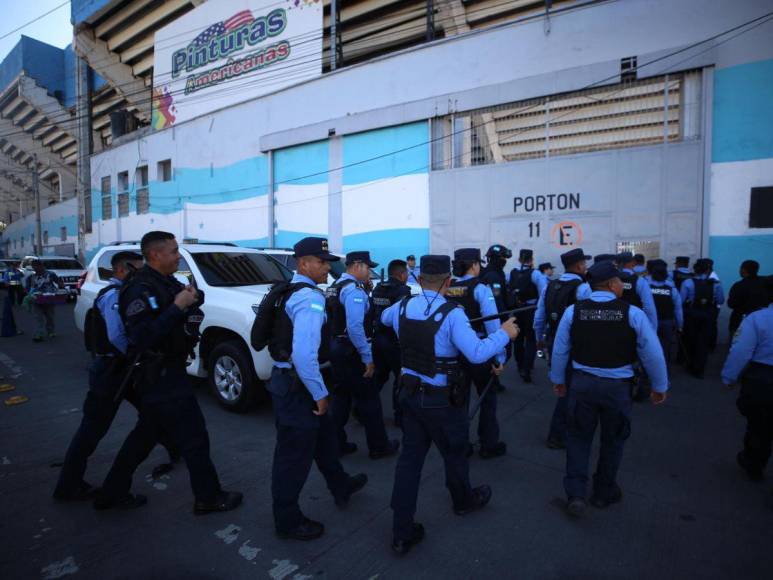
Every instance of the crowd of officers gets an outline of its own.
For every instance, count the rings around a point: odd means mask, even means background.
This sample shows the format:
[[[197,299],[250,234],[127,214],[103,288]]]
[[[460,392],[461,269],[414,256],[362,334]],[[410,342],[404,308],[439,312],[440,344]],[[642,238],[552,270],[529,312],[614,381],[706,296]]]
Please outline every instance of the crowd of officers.
[[[492,497],[491,486],[470,484],[469,459],[476,446],[468,431],[478,410],[478,456],[491,460],[507,453],[497,420],[497,395],[505,363],[512,355],[522,381],[530,383],[536,352],[545,352],[557,400],[546,445],[566,451],[566,509],[571,516],[584,516],[589,503],[600,510],[623,499],[616,477],[630,430],[633,400],[649,398],[657,406],[666,400],[671,351],[677,342],[678,358],[693,375],[702,378],[708,352],[716,338],[717,309],[725,297],[709,259],[696,260],[692,272],[680,256],[672,273],[665,262],[625,253],[590,257],[579,247],[560,255],[564,273],[552,280],[553,265],[546,263],[535,269],[532,250],[520,250],[517,267],[507,275],[504,269],[512,251],[500,244],[488,248],[485,268],[479,248],[461,248],[453,256],[429,255],[390,262],[387,279],[371,288],[371,270],[377,266],[366,250],[347,253],[345,273],[324,291],[331,263],[339,260],[323,238],[307,237],[293,247],[298,269],[291,281],[274,285],[259,307],[251,337],[252,348],[267,348],[275,364],[269,384],[277,431],[271,486],[275,531],[283,539],[312,540],[324,534],[324,525],[303,515],[298,498],[315,462],[337,506],[344,508],[368,480],[366,474],[347,474],[341,458],[359,451],[345,430],[353,413],[365,429],[369,458],[380,461],[398,454],[391,503],[394,514],[392,550],[403,555],[423,539],[425,530],[415,519],[422,466],[433,442],[442,456],[453,511],[461,516],[485,507]],[[71,444],[54,495],[59,500],[93,499],[95,509],[139,507],[147,498],[130,492],[133,473],[158,442],[167,448],[171,463],[182,456],[190,472],[195,514],[229,510],[241,504],[242,493],[223,490],[209,455],[207,428],[184,370],[197,342],[204,295],[193,286],[183,286],[173,276],[180,258],[174,235],[153,231],[142,237],[141,255],[123,251],[113,256],[113,280],[100,293],[89,315],[96,354],[82,423]],[[721,375],[726,384],[743,383],[738,405],[749,423],[739,463],[752,478],[760,478],[769,456],[773,426],[773,297],[770,279],[758,278],[754,263],[743,262],[742,279],[729,293],[735,310],[745,310],[730,323],[741,328]],[[138,408],[138,423],[124,442],[103,485],[97,490],[84,481],[86,462],[109,427],[123,397]],[[388,438],[379,392],[392,378],[392,416],[402,431],[402,441]],[[588,498],[590,448],[598,425],[601,431],[601,451]]]

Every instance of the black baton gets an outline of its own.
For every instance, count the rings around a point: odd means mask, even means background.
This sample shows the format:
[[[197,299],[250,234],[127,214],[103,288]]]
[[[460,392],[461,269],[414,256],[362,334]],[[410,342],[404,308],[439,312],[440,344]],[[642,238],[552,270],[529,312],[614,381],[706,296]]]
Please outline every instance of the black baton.
[[[484,388],[480,395],[478,399],[473,406],[473,407],[468,418],[469,421],[472,421],[477,413],[481,405],[483,400],[494,383],[496,379],[496,375],[492,374],[492,376]]]
[[[534,310],[536,311],[537,305],[531,305],[529,306],[521,307],[501,312],[497,314],[471,319],[470,318],[469,322],[473,323],[490,321],[499,319],[503,317],[507,317],[512,314]]]
[[[143,352],[139,352],[134,358],[121,384],[118,389],[114,398],[114,402],[116,403],[120,402],[123,397],[123,395],[127,388],[130,380],[134,373],[134,369],[139,366],[139,360]]]

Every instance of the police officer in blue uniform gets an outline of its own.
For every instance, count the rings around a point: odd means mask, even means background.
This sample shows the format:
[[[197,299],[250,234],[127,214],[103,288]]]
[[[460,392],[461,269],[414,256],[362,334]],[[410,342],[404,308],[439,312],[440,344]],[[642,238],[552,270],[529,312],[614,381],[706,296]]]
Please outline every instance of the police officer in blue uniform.
[[[463,357],[464,368],[466,379],[475,385],[478,395],[483,397],[480,406],[478,429],[480,444],[479,454],[481,458],[486,459],[502,456],[506,453],[506,443],[499,439],[500,432],[497,417],[497,393],[495,388],[486,388],[503,370],[506,356],[504,349],[492,359],[480,364],[473,363]],[[451,283],[446,293],[445,298],[462,306],[469,319],[491,316],[495,316],[498,312],[493,294],[488,286],[481,283],[479,279],[481,256],[480,250],[476,248],[463,248],[455,251],[453,263],[453,273],[456,277]],[[500,322],[495,319],[482,323],[472,323],[472,327],[479,339],[495,333],[500,329]]]
[[[771,454],[771,444],[773,440],[773,277],[767,277],[768,307],[749,314],[741,323],[721,373],[722,381],[730,387],[740,380],[741,390],[736,404],[740,412],[746,419],[747,423],[743,450],[737,454],[737,462],[753,482],[763,480],[765,469]]]
[[[666,363],[670,364],[672,346],[677,333],[682,334],[684,322],[681,296],[674,284],[668,277],[667,264],[664,260],[650,260],[647,269],[649,273],[648,280],[657,312],[658,322],[657,334],[662,347]]]
[[[146,262],[121,289],[119,296],[119,309],[129,343],[130,372],[140,401],[138,422],[123,444],[93,505],[97,509],[140,507],[147,501],[143,496],[129,494],[133,473],[145,459],[163,432],[167,434],[186,462],[195,499],[193,510],[195,514],[233,510],[241,504],[242,493],[223,491],[209,453],[209,438],[204,419],[186,372],[186,362],[198,341],[203,312],[199,308],[204,299],[203,294],[191,285],[184,286],[172,276],[178,269],[180,258],[178,245],[172,233],[153,231],[143,235],[141,249]]]
[[[658,329],[658,323],[657,312],[650,287],[646,280],[642,277],[638,276],[634,269],[636,264],[636,260],[631,252],[622,252],[616,257],[616,262],[619,269],[624,290],[621,299],[643,310],[651,324],[654,331]]]
[[[356,444],[348,441],[345,428],[354,404],[357,410],[359,419],[365,429],[370,459],[378,459],[394,455],[399,447],[399,440],[388,440],[384,423],[379,388],[373,379],[375,368],[369,339],[373,328],[371,309],[365,283],[369,282],[371,269],[379,265],[370,259],[368,251],[355,251],[346,254],[346,271],[335,283],[328,287],[326,295],[326,308],[332,339],[330,355],[336,385],[331,412],[338,433],[340,450],[344,454],[356,452]]]
[[[582,248],[575,248],[559,256],[566,271],[556,280],[550,281],[540,296],[534,318],[534,329],[538,348],[550,351],[562,316],[567,307],[575,302],[589,298],[591,294],[590,286],[584,281],[587,268],[587,261],[591,257],[586,255]],[[566,397],[561,397],[556,400],[546,444],[550,449],[564,449],[566,441]],[[571,382],[567,376],[567,385]]]
[[[122,400],[115,401],[117,391],[130,363],[126,357],[128,341],[118,311],[118,290],[133,270],[141,268],[143,264],[142,256],[132,251],[123,251],[112,255],[111,264],[113,273],[108,285],[99,292],[86,318],[87,336],[90,340],[90,349],[94,355],[89,371],[89,389],[83,405],[83,418],[68,448],[53,496],[56,500],[63,501],[94,499],[95,489],[84,480],[87,462],[110,427]],[[153,472],[157,474],[168,470],[172,464],[166,464]],[[129,391],[126,397],[134,406],[139,404]],[[168,448],[172,461],[176,460],[177,453]]]
[[[688,256],[677,256],[675,259],[674,269],[671,273],[671,279],[677,289],[681,291],[681,288],[684,281],[693,277],[693,272],[689,269],[690,259]]]
[[[551,280],[552,280],[555,267],[549,262],[544,262],[546,263],[541,263],[538,267],[539,272],[546,278],[545,286]]]
[[[661,348],[654,330],[642,311],[621,299],[623,288],[619,272],[611,261],[592,265],[587,274],[593,290],[591,297],[568,307],[562,317],[554,343],[550,376],[558,397],[567,397],[568,425],[566,474],[564,485],[568,499],[567,512],[577,518],[585,513],[587,505],[585,498],[591,449],[597,425],[601,425],[601,448],[590,501],[593,506],[602,509],[622,499],[622,492],[616,480],[625,441],[629,437],[632,405],[631,384],[634,375],[633,364],[638,357],[652,381],[651,401],[655,404],[664,403],[668,387],[667,371]],[[571,386],[567,391],[567,368],[571,365]]]
[[[724,295],[721,284],[717,281],[709,277],[711,267],[708,259],[702,258],[696,261],[694,265],[694,276],[683,281],[680,292],[683,302],[685,322],[684,335],[686,355],[686,362],[689,366],[688,370],[694,377],[702,379],[710,347],[712,327],[715,323],[715,312],[718,306],[724,302]]]
[[[529,249],[521,249],[518,258],[520,266],[510,271],[508,287],[511,298],[512,307],[523,307],[537,304],[539,297],[547,286],[548,280],[539,271],[534,269],[533,251]],[[520,376],[525,383],[532,383],[531,374],[536,353],[536,343],[535,334],[533,329],[534,311],[527,311],[518,314],[518,321],[522,331],[514,343],[514,356]]]
[[[273,305],[275,310],[268,348],[275,363],[268,389],[272,396],[277,432],[277,439],[272,470],[272,492],[275,527],[279,538],[309,540],[320,537],[324,532],[324,525],[305,517],[299,507],[299,495],[308,477],[313,461],[317,464],[337,505],[344,508],[352,495],[367,484],[367,475],[348,476],[340,462],[336,431],[329,409],[329,386],[331,382],[329,355],[331,338],[327,326],[324,294],[316,285],[327,281],[331,263],[340,259],[329,252],[327,239],[308,236],[294,245],[294,256],[297,261],[297,272]]]
[[[405,299],[384,311],[381,320],[398,334],[403,364],[401,383],[400,402],[403,412],[403,449],[397,464],[391,503],[393,511],[393,551],[403,555],[424,538],[424,527],[414,521],[422,466],[433,441],[442,455],[445,466],[446,484],[451,494],[455,514],[463,515],[483,507],[489,502],[492,492],[488,485],[471,488],[467,455],[469,422],[467,414],[468,395],[466,383],[460,375],[460,353],[473,364],[484,363],[502,351],[507,343],[519,334],[513,318],[506,321],[498,331],[481,340],[472,329],[462,308],[443,298],[451,283],[449,256],[427,255],[421,258],[421,296]]]
[[[493,293],[498,311],[503,312],[511,308],[510,298],[507,291],[507,279],[504,270],[507,262],[512,256],[512,251],[508,248],[500,244],[494,244],[488,248],[486,255],[487,262],[486,266],[482,268],[480,276],[480,281],[488,286]],[[497,376],[495,380],[497,391],[502,392],[506,389]],[[509,360],[512,353],[512,344],[508,343],[506,350],[506,360]]]
[[[371,293],[373,313],[373,358],[376,369],[374,379],[380,391],[392,375],[393,379],[392,397],[393,401],[393,413],[395,424],[399,425],[400,419],[397,401],[397,391],[401,366],[399,344],[397,337],[393,330],[380,323],[381,314],[385,309],[394,304],[404,297],[411,295],[411,290],[407,283],[409,277],[407,263],[401,260],[392,260],[387,267],[388,279],[378,284]]]
[[[647,268],[645,264],[645,257],[642,253],[638,253],[633,256],[635,263],[633,267],[633,271],[637,276],[641,277],[647,275]]]

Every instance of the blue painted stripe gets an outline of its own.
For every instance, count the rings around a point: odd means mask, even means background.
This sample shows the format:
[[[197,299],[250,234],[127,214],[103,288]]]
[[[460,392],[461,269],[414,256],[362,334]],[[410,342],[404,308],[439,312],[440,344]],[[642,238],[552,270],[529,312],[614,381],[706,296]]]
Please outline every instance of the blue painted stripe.
[[[773,157],[773,75],[773,60],[765,60],[716,70],[714,76],[712,151],[712,162],[727,162],[769,158]]]
[[[328,141],[320,141],[312,143],[295,146],[276,151],[273,156],[275,184],[298,185],[328,183],[329,151]]]
[[[421,121],[416,123],[381,129],[345,136],[343,140],[343,185],[353,185],[396,176],[429,172],[429,156],[428,131],[427,122]]]
[[[430,232],[429,228],[419,228],[413,229],[403,228],[374,231],[344,236],[343,243],[345,252],[361,250],[369,250],[373,260],[379,263],[379,268],[386,269],[389,262],[395,259],[404,259],[411,254],[419,256],[429,253]]]
[[[715,263],[715,269],[727,290],[732,283],[739,278],[738,272],[741,262],[745,260],[756,260],[760,265],[760,275],[773,275],[773,233],[763,235],[723,236],[710,236],[710,250],[709,254]]]

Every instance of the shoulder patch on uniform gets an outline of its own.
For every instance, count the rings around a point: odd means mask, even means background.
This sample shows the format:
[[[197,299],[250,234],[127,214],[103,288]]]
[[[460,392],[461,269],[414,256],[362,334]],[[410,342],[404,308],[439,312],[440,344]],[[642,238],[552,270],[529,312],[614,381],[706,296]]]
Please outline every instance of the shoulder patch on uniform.
[[[320,312],[324,312],[325,310],[324,306],[320,304],[313,302],[311,303],[310,304],[310,309],[314,311]]]
[[[499,288],[502,286],[498,283],[492,283],[493,287]]]
[[[147,306],[144,300],[140,298],[137,298],[129,304],[126,310],[126,316],[132,316],[136,315],[145,310],[146,310]]]
[[[118,310],[119,306],[119,305],[117,302],[113,304],[111,308],[113,310]]]
[[[364,299],[359,297],[354,297],[353,300],[356,303],[363,303],[364,301]]]

